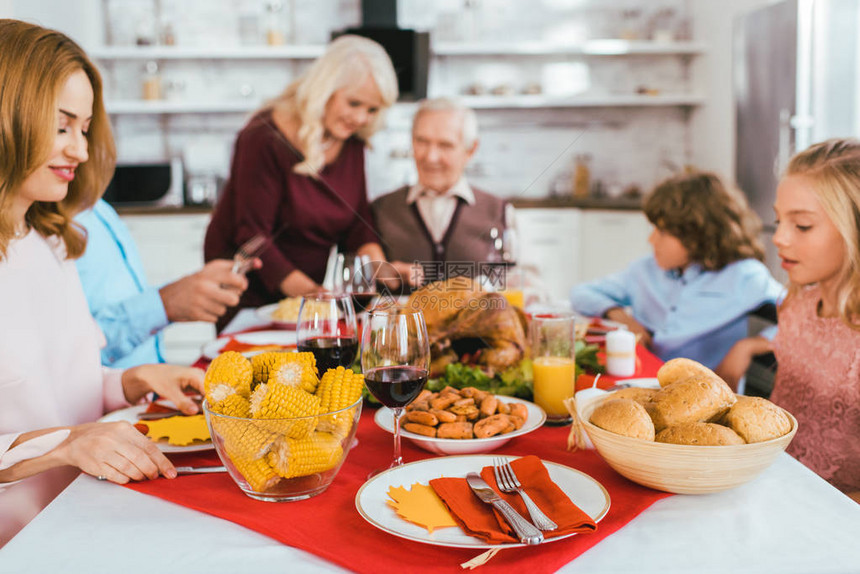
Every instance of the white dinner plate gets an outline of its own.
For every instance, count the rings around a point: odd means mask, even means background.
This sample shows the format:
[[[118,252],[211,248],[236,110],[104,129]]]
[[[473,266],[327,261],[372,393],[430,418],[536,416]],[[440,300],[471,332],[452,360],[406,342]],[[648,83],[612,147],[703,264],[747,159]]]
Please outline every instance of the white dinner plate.
[[[364,519],[374,526],[397,537],[438,546],[484,549],[491,548],[519,547],[524,545],[520,543],[489,544],[467,534],[458,527],[449,527],[436,530],[431,534],[424,528],[403,519],[387,504],[389,488],[401,486],[408,488],[417,482],[428,486],[430,480],[441,477],[464,477],[469,472],[480,472],[481,468],[493,465],[493,457],[488,455],[468,455],[434,458],[410,463],[383,472],[368,480],[356,494],[355,504],[358,511]],[[601,484],[582,472],[566,466],[547,461],[542,461],[551,478],[568,497],[597,523],[606,515],[610,506],[610,496]],[[546,543],[560,540],[576,534],[571,534],[547,539]]]
[[[206,358],[211,360],[217,357],[223,347],[230,341],[231,337],[241,343],[252,345],[277,345],[285,349],[295,347],[297,343],[297,337],[295,331],[281,330],[273,330],[269,331],[258,331],[220,337],[219,338],[204,345],[202,349],[202,355]],[[247,355],[257,354],[257,352],[249,351]]]
[[[520,429],[506,434],[485,438],[459,439],[434,438],[421,435],[404,430],[401,423],[401,436],[408,439],[422,449],[438,454],[451,455],[476,454],[490,452],[500,447],[513,438],[527,434],[540,427],[546,420],[546,414],[544,410],[534,403],[513,397],[498,395],[498,399],[507,403],[520,403],[526,405],[528,412],[528,418]],[[380,408],[375,413],[374,420],[377,425],[388,432],[393,434],[394,430],[393,424],[394,420],[393,411],[387,408]]]
[[[148,407],[148,405],[136,405],[109,413],[100,418],[98,422],[109,422],[126,421],[135,424],[139,422],[146,424],[147,421],[140,421],[138,415],[144,412]],[[183,453],[210,450],[214,448],[211,440],[204,442],[197,442],[184,446],[170,445],[166,439],[161,439],[157,441],[153,441],[160,450],[164,453]]]
[[[279,308],[279,302],[267,305],[256,308],[255,313],[258,319],[268,322],[282,329],[296,329],[296,321],[286,321],[279,319],[273,317],[273,313]]]

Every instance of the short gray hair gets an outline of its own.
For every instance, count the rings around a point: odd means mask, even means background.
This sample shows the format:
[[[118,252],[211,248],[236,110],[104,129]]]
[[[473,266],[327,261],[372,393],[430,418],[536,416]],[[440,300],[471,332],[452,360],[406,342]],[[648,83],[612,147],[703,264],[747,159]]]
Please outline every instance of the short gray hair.
[[[478,128],[477,117],[474,111],[458,100],[452,98],[442,97],[421,100],[413,118],[413,129],[421,115],[426,112],[435,111],[446,111],[455,112],[459,114],[462,120],[462,131],[461,135],[465,147],[471,148],[478,139]]]

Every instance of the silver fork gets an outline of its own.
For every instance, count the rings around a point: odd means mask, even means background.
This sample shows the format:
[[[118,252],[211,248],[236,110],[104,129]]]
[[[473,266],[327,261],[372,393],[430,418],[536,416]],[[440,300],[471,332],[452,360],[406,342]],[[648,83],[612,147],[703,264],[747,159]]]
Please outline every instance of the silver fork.
[[[268,240],[266,236],[262,234],[256,234],[238,248],[233,259],[232,273],[244,274],[249,271],[254,258],[258,256],[265,248],[268,244]]]
[[[538,529],[545,531],[553,530],[557,528],[557,524],[547,517],[523,489],[507,459],[497,457],[494,460],[494,470],[496,481],[502,492],[509,493],[518,493],[522,498],[527,508],[533,522]]]

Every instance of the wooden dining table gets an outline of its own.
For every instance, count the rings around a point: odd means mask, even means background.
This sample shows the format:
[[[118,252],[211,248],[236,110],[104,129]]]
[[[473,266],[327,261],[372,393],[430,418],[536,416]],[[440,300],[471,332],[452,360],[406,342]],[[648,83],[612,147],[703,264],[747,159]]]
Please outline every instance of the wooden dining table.
[[[745,573],[850,574],[860,573],[860,506],[787,454],[780,455],[773,465],[752,481],[734,489],[706,495],[675,495],[657,501],[625,525],[561,567],[560,572],[672,574],[741,572]],[[270,572],[350,572],[340,565],[227,520],[82,474],[0,551],[0,573],[35,573],[58,572],[151,574],[157,572],[205,573]],[[355,508],[344,508],[344,522],[327,525],[326,530],[348,527],[373,529],[373,525],[354,519]],[[363,420],[357,448],[370,448],[381,429]],[[409,572],[409,565],[386,563],[382,547],[377,572]],[[533,438],[558,440],[558,429],[543,427],[533,432]],[[388,544],[424,546],[385,534]],[[462,571],[454,562],[438,566],[438,571]],[[479,567],[478,571],[494,572],[497,558]],[[558,457],[568,456],[563,445],[557,445]],[[238,318],[238,328],[254,327]],[[357,464],[352,454],[343,465]],[[514,438],[507,451],[517,452]],[[325,530],[315,535],[327,537]],[[373,417],[369,410],[362,417]]]

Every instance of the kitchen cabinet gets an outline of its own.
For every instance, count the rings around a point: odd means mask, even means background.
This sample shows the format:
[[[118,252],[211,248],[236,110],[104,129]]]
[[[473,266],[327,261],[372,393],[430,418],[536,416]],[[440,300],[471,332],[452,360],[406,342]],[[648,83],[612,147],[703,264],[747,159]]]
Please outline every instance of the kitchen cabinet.
[[[631,262],[651,252],[648,237],[651,227],[643,213],[637,210],[601,210],[566,208],[517,208],[516,213],[516,224],[519,241],[519,259],[522,266],[532,266],[540,277],[547,296],[551,301],[561,303],[567,302],[570,288],[577,283],[592,280],[622,269]]]
[[[579,232],[582,213],[577,209],[537,209],[517,209],[515,218],[519,245],[519,265],[523,267],[533,267],[540,278],[547,296],[553,301],[566,301],[568,289],[579,279]]]
[[[133,236],[141,256],[149,284],[160,286],[200,270],[203,265],[203,244],[206,228],[210,218],[209,214],[196,214],[142,215],[136,214],[121,216]],[[164,331],[164,355],[168,363],[190,364],[199,357],[202,345],[215,338],[215,329],[213,324],[201,322],[171,324]]]
[[[620,270],[633,261],[650,253],[651,249],[648,240],[652,227],[642,211],[583,210],[580,220],[579,246],[580,250],[578,282],[590,281]]]

